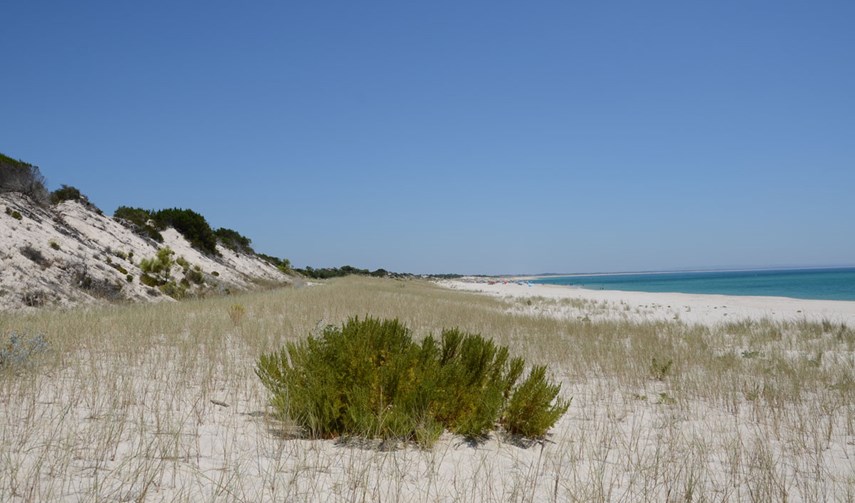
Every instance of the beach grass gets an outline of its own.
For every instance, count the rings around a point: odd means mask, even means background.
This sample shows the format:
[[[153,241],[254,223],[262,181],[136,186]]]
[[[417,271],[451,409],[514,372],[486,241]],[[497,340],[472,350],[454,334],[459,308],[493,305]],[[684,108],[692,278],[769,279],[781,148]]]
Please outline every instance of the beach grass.
[[[425,281],[344,278],[307,288],[291,288],[174,303],[120,305],[19,314],[0,313],[0,345],[12,334],[44,337],[46,348],[0,368],[0,501],[577,501],[808,501],[855,500],[855,330],[840,323],[746,319],[713,325],[638,320],[625,305],[576,301],[569,303],[540,298],[504,299],[446,289]],[[533,365],[545,364],[572,405],[544,441],[530,442],[500,434],[476,443],[447,433],[430,449],[353,439],[307,440],[295,426],[275,420],[267,404],[268,394],[253,370],[259,355],[357,315],[400,319],[418,339],[451,326],[492,338]],[[588,309],[592,317],[559,316],[569,309]],[[610,311],[620,314],[612,319],[595,315]]]

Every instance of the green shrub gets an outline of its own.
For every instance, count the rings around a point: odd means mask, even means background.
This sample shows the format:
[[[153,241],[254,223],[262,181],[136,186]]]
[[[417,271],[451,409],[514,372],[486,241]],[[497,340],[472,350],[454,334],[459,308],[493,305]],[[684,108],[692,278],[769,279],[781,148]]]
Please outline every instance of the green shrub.
[[[202,272],[196,269],[184,269],[185,278],[189,283],[200,285],[204,283],[204,276]]]
[[[219,228],[213,232],[222,245],[234,251],[249,254],[255,253],[252,248],[250,239],[231,229],[223,228]]]
[[[145,285],[151,287],[156,287],[162,284],[158,279],[145,273],[140,276],[140,282]]]
[[[174,252],[168,247],[160,248],[155,257],[140,260],[139,267],[144,273],[140,278],[141,282],[148,286],[160,286],[165,284],[170,281],[171,276],[170,272],[174,263],[173,258]]]
[[[561,386],[550,384],[546,379],[546,366],[537,366],[532,369],[528,376],[518,388],[510,400],[504,414],[502,421],[505,428],[511,433],[527,437],[541,437],[566,411],[569,405],[569,401],[555,401]]]
[[[124,267],[119,264],[111,262],[107,264],[109,265],[115,269],[120,273],[126,275],[128,274],[128,271]]]
[[[120,222],[131,228],[138,234],[144,237],[148,237],[157,242],[162,243],[164,239],[157,226],[153,212],[145,209],[121,206],[114,211],[114,217]]]
[[[20,221],[23,218],[20,212],[11,209],[7,207],[5,210],[5,213],[15,219]]]
[[[0,192],[20,192],[29,195],[37,203],[44,205],[49,201],[49,195],[46,186],[46,181],[44,177],[40,172],[39,168],[23,161],[14,159],[3,154],[0,154]]]
[[[191,245],[195,248],[211,255],[220,255],[216,249],[217,239],[213,231],[210,226],[202,215],[191,210],[187,209],[172,208],[157,211],[153,216],[160,229],[162,229],[170,226],[183,235]]]
[[[255,372],[272,394],[271,403],[279,416],[293,420],[315,438],[328,438],[344,435],[411,440],[425,446],[432,445],[444,429],[478,439],[500,425],[509,433],[541,438],[568,408],[569,402],[556,399],[561,386],[546,381],[546,367],[535,367],[521,385],[516,384],[525,366],[523,358],[509,358],[508,348],[498,346],[490,339],[452,329],[443,331],[438,342],[431,334],[420,343],[413,342],[409,330],[397,320],[352,319],[339,327],[329,327],[318,337],[311,336],[301,342],[289,342],[279,351],[260,355]]]
[[[292,272],[292,268],[290,260],[286,258],[281,259],[274,256],[268,255],[262,253],[258,253],[257,256],[277,267],[280,271],[286,274],[290,274]]]
[[[51,204],[56,204],[67,200],[78,201],[86,197],[81,194],[80,190],[74,187],[63,184],[60,189],[53,191],[50,195]]]
[[[178,284],[174,281],[169,281],[159,286],[161,292],[177,300],[181,300],[187,296],[187,285],[183,284]]]

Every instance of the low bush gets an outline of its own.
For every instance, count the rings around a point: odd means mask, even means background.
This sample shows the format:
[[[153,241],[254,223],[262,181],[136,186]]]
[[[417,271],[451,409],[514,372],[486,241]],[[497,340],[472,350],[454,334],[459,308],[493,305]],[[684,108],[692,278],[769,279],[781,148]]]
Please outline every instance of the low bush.
[[[86,291],[90,295],[112,301],[118,301],[123,299],[122,292],[122,285],[106,279],[98,279],[94,278],[88,273],[88,269],[86,265],[81,263],[73,265],[69,268],[71,273],[71,283],[82,290]]]
[[[174,264],[173,254],[175,253],[168,247],[164,247],[159,249],[155,257],[140,260],[139,267],[144,272],[143,276],[150,278],[158,285],[164,284],[170,280],[171,276],[171,269]],[[143,283],[149,285],[147,281],[143,280]]]
[[[35,201],[40,204],[45,205],[49,200],[49,195],[46,186],[46,182],[44,177],[40,172],[39,168],[23,161],[14,159],[3,154],[0,154],[0,192],[20,192],[28,195]]]
[[[257,256],[277,267],[282,273],[287,274],[292,274],[292,268],[290,260],[286,258],[281,259],[277,257],[260,253],[258,253]]]
[[[15,219],[20,221],[23,218],[20,212],[11,209],[7,207],[5,210],[5,213]]]
[[[21,300],[23,304],[29,307],[42,307],[48,303],[49,297],[49,293],[39,290],[38,290],[24,292],[21,296]]]
[[[171,208],[157,211],[153,216],[160,230],[170,226],[183,235],[192,246],[197,249],[211,255],[218,256],[219,254],[216,248],[217,238],[205,218],[200,214],[188,209]]]
[[[173,280],[160,285],[159,288],[162,293],[171,297],[177,300],[180,300],[187,297],[188,293],[187,289],[188,285],[184,283],[177,283]]]
[[[200,285],[204,284],[204,274],[199,270],[194,268],[189,270],[189,268],[184,270],[184,277],[188,282],[196,285]]]
[[[518,383],[525,367],[523,358],[511,358],[506,347],[498,346],[490,339],[453,329],[443,330],[438,340],[431,335],[419,343],[413,341],[409,330],[397,320],[352,318],[340,327],[327,327],[320,336],[289,343],[279,351],[261,355],[255,371],[271,394],[271,404],[279,416],[294,421],[314,437],[323,438],[351,435],[372,438],[412,440],[424,446],[431,446],[445,429],[472,438],[480,438],[499,426],[511,434],[532,438],[542,437],[567,410],[569,402],[557,398],[561,387],[546,380],[546,367],[534,367],[522,382]]]
[[[39,265],[40,267],[45,268],[49,267],[50,263],[39,250],[29,245],[26,245],[20,249],[20,253],[25,257]]]
[[[150,238],[157,242],[162,243],[164,239],[155,222],[154,215],[151,211],[140,208],[121,206],[114,211],[114,218],[133,230],[139,235]]]
[[[223,246],[237,252],[248,254],[253,254],[254,252],[251,246],[251,241],[250,239],[231,229],[223,228],[219,228],[213,232],[216,237]]]
[[[69,200],[76,201],[80,201],[83,197],[84,201],[86,197],[81,194],[80,190],[74,187],[63,184],[60,188],[54,191],[50,195],[51,204],[57,204],[63,201]]]
[[[159,287],[162,283],[156,278],[145,273],[140,276],[140,281],[143,285],[151,287]]]

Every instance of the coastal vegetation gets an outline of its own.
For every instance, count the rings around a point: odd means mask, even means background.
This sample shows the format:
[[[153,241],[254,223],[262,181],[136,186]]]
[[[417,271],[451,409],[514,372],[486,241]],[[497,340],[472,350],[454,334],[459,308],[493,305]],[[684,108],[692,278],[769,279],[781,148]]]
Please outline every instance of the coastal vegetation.
[[[348,265],[340,267],[314,268],[310,266],[302,269],[294,269],[294,271],[306,277],[316,279],[328,279],[353,275],[360,276],[371,276],[375,277],[396,276],[407,276],[407,274],[390,273],[384,269],[378,269],[374,271],[355,267]]]
[[[249,254],[255,253],[251,246],[251,240],[234,230],[225,228],[219,228],[213,232],[219,242],[225,247],[237,252]]]
[[[424,446],[432,446],[445,429],[472,438],[482,438],[499,424],[509,433],[530,437],[543,437],[568,407],[569,401],[555,400],[561,387],[545,380],[546,366],[535,367],[522,383],[517,383],[525,367],[524,358],[510,357],[507,347],[497,345],[491,340],[455,329],[443,329],[439,338],[429,335],[419,342],[413,342],[410,330],[397,320],[360,319],[350,318],[341,327],[327,326],[318,337],[289,343],[279,351],[263,354],[258,362],[256,372],[272,394],[271,402],[280,418],[294,421],[317,439],[344,435],[388,439],[413,440]]]
[[[428,282],[350,276],[308,288],[290,288],[173,303],[128,305],[6,314],[0,320],[1,342],[16,336],[0,378],[0,500],[198,500],[544,501],[791,500],[814,501],[845,500],[855,492],[855,464],[851,443],[855,430],[855,382],[852,378],[855,330],[836,321],[739,319],[715,325],[691,325],[678,321],[646,321],[621,305],[598,302],[497,298],[440,288]],[[406,442],[348,436],[330,440],[314,439],[297,419],[279,413],[271,394],[255,374],[260,355],[278,352],[283,346],[304,344],[308,333],[321,340],[327,325],[342,330],[353,316],[395,320],[409,328],[414,350],[450,326],[469,334],[482,334],[526,361],[524,376],[545,365],[545,377],[562,387],[556,398],[573,402],[541,440],[511,436],[500,427],[476,441],[446,430],[428,449]]]
[[[205,218],[200,214],[192,210],[175,208],[156,210],[149,210],[133,207],[119,206],[114,213],[114,217],[133,229],[139,235],[150,238],[159,243],[163,242],[162,231],[169,227],[173,228],[185,237],[193,247],[209,255],[218,256],[217,243],[234,251],[246,254],[256,254],[251,246],[251,240],[232,229],[220,228],[213,230]]]
[[[49,201],[49,197],[46,187],[46,182],[45,178],[41,173],[38,167],[21,160],[17,160],[0,153],[0,192],[19,192],[29,196],[36,202],[40,204],[45,204]]]

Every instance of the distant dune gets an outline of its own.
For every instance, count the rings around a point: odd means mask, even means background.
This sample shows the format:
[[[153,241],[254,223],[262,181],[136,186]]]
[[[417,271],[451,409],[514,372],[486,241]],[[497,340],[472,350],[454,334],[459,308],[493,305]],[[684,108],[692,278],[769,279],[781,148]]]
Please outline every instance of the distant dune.
[[[290,284],[294,279],[269,262],[250,252],[238,252],[218,244],[219,256],[204,253],[193,247],[176,229],[168,228],[162,232],[163,244],[136,233],[131,227],[103,214],[85,201],[67,200],[54,205],[46,205],[21,192],[0,192],[0,310],[32,309],[47,306],[67,307],[72,305],[128,301],[170,301],[181,297],[220,294],[278,284]],[[148,286],[142,283],[141,260],[155,258],[159,249],[167,247],[173,251],[167,268]]]

